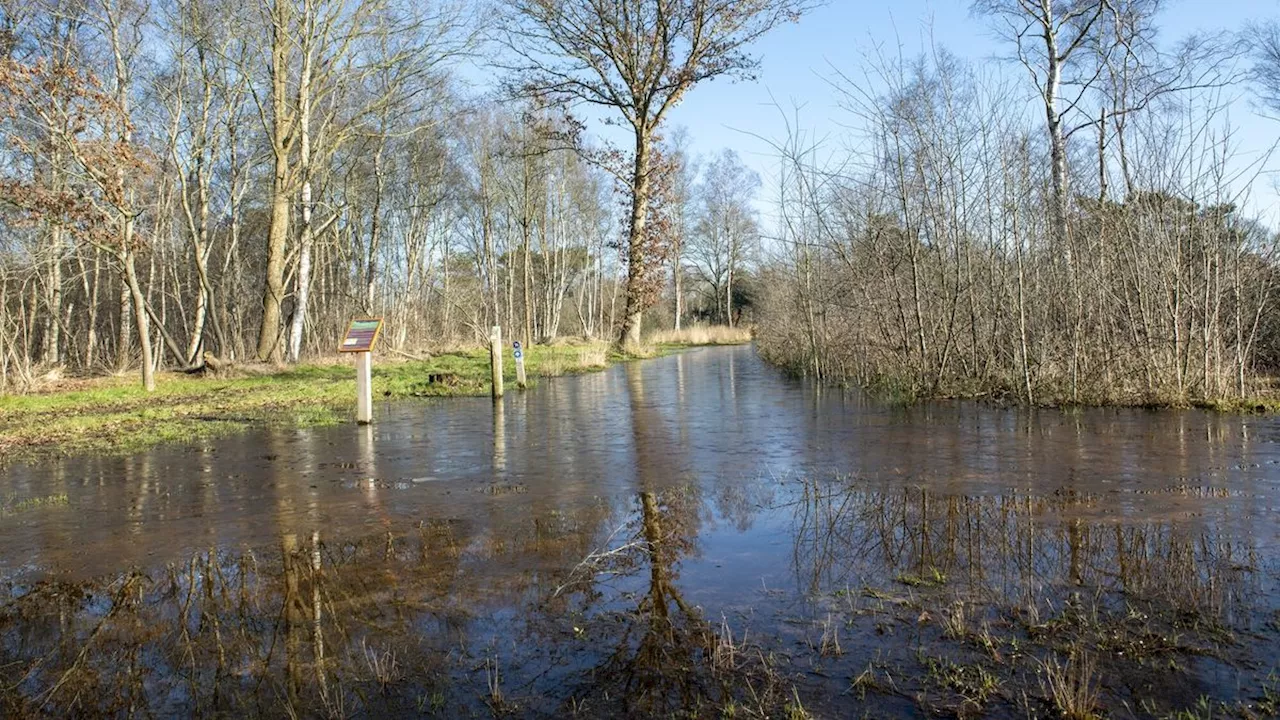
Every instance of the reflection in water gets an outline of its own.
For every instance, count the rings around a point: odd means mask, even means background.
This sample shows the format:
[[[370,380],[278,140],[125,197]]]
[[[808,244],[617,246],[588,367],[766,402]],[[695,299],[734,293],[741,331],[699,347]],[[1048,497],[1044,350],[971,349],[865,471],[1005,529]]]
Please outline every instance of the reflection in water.
[[[698,553],[706,517],[718,515],[691,485],[642,491],[620,512],[598,506],[569,517],[551,511],[498,535],[472,522],[426,523],[362,541],[325,544],[319,531],[281,536],[277,555],[205,553],[151,575],[134,572],[92,583],[45,582],[10,589],[0,611],[5,663],[0,666],[0,708],[6,716],[110,714],[132,709],[158,715],[455,715],[461,711],[556,715],[574,709],[593,717],[660,716],[697,708],[752,707],[768,713],[799,697],[808,708],[846,715],[887,700],[864,688],[856,700],[836,687],[872,667],[896,678],[891,695],[916,698],[918,711],[992,710],[1003,705],[1020,717],[1049,699],[1036,685],[976,703],[938,663],[976,662],[1012,686],[1035,676],[1040,663],[1086,649],[1100,656],[1104,698],[1168,711],[1208,697],[1239,704],[1265,686],[1276,646],[1275,561],[1256,546],[1207,529],[1192,531],[1164,521],[1131,525],[1085,518],[1099,500],[1086,496],[945,496],[920,488],[878,490],[808,479],[781,484],[756,519],[789,539],[790,555],[771,555],[777,533],[761,530],[716,532],[762,554],[742,570],[766,574],[778,561],[798,580],[792,591],[718,579]],[[1216,658],[1211,676],[1198,658]]]
[[[67,495],[68,503],[0,517],[0,715],[443,716],[498,713],[543,716],[778,715],[798,703],[819,716],[1056,715],[1056,700],[1042,681],[1049,670],[1089,656],[1104,708],[1158,718],[1207,698],[1263,717],[1278,650],[1277,522],[1280,422],[1186,413],[1020,411],[961,404],[889,409],[854,394],[786,382],[738,348],[702,351],[548,383],[496,405],[486,398],[393,406],[376,426],[280,430],[126,458],[97,458],[9,468],[10,493]]]
[[[0,667],[0,708],[7,716],[111,714],[132,706],[157,715],[412,715],[458,708],[553,715],[570,708],[589,708],[589,716],[652,715],[754,702],[765,710],[804,695],[809,706],[849,713],[874,695],[855,701],[828,687],[822,679],[855,676],[869,663],[902,675],[895,692],[918,694],[923,710],[938,710],[928,672],[910,667],[947,649],[986,647],[1010,683],[1045,656],[1102,650],[1106,676],[1127,682],[1104,691],[1122,701],[1196,702],[1201,694],[1237,703],[1264,684],[1276,646],[1275,561],[1254,544],[1164,521],[1133,525],[1083,519],[1098,500],[1087,496],[949,496],[918,488],[874,489],[806,479],[781,484],[755,518],[790,540],[790,556],[770,555],[778,534],[762,529],[714,532],[758,553],[746,574],[768,573],[779,560],[797,580],[792,593],[718,578],[698,555],[706,516],[719,516],[692,485],[639,492],[621,514],[599,506],[568,517],[553,511],[500,533],[473,523],[426,523],[361,542],[323,543],[319,532],[283,534],[276,557],[208,552],[154,574],[129,573],[94,583],[45,582],[10,589],[0,613],[5,662]],[[799,648],[789,639],[807,616],[823,626]],[[1232,682],[1213,682],[1195,662],[1213,656]],[[832,626],[844,626],[845,644],[828,644]],[[867,620],[876,623],[860,643],[851,640]],[[707,623],[704,614],[725,618],[722,630]],[[1147,677],[1151,664],[1163,666],[1158,682]],[[924,628],[898,638],[896,628]]]
[[[499,474],[506,471],[506,437],[505,404],[501,397],[493,400],[493,464],[494,472]]]
[[[596,553],[576,569],[570,583],[555,592],[559,596],[569,588],[584,620],[580,633],[609,653],[604,661],[585,670],[575,679],[571,703],[576,706],[624,709],[629,712],[663,717],[717,697],[715,687],[707,682],[713,674],[713,636],[699,609],[686,602],[677,581],[679,560],[690,548],[689,537],[681,531],[691,511],[696,514],[696,498],[682,488],[659,492],[647,491],[638,494],[638,513],[626,524],[630,532],[622,544]],[[615,578],[626,578],[628,591],[611,593],[601,584]]]
[[[5,663],[0,668],[0,716],[89,715],[138,712],[170,716],[219,714],[250,715],[415,714],[449,693],[452,703],[474,704],[469,651],[458,650],[483,630],[479,615],[505,613],[509,602],[532,590],[524,614],[531,614],[545,582],[566,579],[568,570],[586,551],[578,535],[597,525],[598,511],[563,520],[560,530],[525,531],[514,537],[474,536],[458,525],[423,525],[389,543],[379,538],[333,546],[322,543],[320,533],[282,535],[275,555],[204,553],[152,575],[133,572],[99,582],[71,584],[49,581],[10,590],[0,611]],[[518,564],[533,557],[564,569],[544,578],[517,572],[495,577],[482,569],[492,564]]]
[[[875,660],[864,652],[851,662],[916,667],[923,678],[914,687],[919,707],[930,712],[984,713],[1003,703],[974,695],[972,682],[955,673],[972,668],[1015,687],[1027,675],[1041,676],[1041,702],[1022,700],[1017,714],[1032,714],[1041,705],[1063,712],[1062,699],[1044,689],[1043,673],[1085,662],[1093,670],[1073,682],[1095,686],[1091,707],[1138,708],[1140,715],[1164,716],[1191,707],[1212,707],[1250,717],[1275,713],[1274,674],[1280,641],[1275,620],[1280,610],[1278,558],[1252,538],[1239,535],[1219,506],[1229,491],[1187,486],[1166,491],[1201,504],[1203,522],[1187,523],[1163,519],[1123,523],[1098,515],[1106,499],[1068,491],[1045,496],[1014,492],[1004,495],[948,495],[925,488],[870,489],[863,483],[805,483],[791,506],[794,568],[799,587],[825,609],[833,608],[855,634],[868,616],[876,619],[873,632],[883,632],[886,623],[925,628],[910,647],[887,640],[874,643]],[[845,597],[835,604],[821,598]]]
[[[1243,531],[1266,533],[1265,542],[1276,542],[1276,525],[1259,509],[1280,504],[1274,480],[1280,468],[1280,420],[1195,413],[1089,410],[1068,414],[954,404],[901,408],[879,406],[859,394],[792,383],[763,366],[747,348],[719,348],[616,367],[608,372],[558,379],[494,405],[485,397],[391,404],[376,425],[261,431],[215,441],[161,447],[136,456],[76,458],[7,466],[1,481],[14,502],[66,494],[64,507],[26,514],[17,522],[0,523],[0,578],[32,577],[47,569],[85,579],[110,570],[177,562],[208,547],[233,548],[269,545],[301,518],[320,519],[335,536],[360,536],[366,526],[387,517],[414,523],[425,508],[443,508],[439,517],[471,516],[490,503],[477,490],[492,483],[519,488],[534,502],[566,505],[605,497],[616,504],[640,488],[692,483],[715,494],[744,493],[763,476],[856,474],[869,480],[920,485],[951,493],[1003,493],[1014,487],[1042,495],[1068,489],[1105,498],[1099,512],[1139,519],[1179,516],[1194,524],[1195,501],[1161,492],[1176,484],[1226,488]],[[372,509],[358,486],[373,477],[383,506]]]
[[[371,477],[377,477],[377,456],[374,429],[371,424],[359,425],[354,431],[358,439],[358,457],[363,471]]]
[[[1070,493],[1045,497],[1020,494],[993,496],[940,495],[926,488],[906,488],[887,492],[806,482],[795,506],[794,563],[800,587],[810,594],[843,587],[944,579],[949,589],[964,597],[1014,606],[1029,603],[1054,604],[1085,587],[1097,596],[1112,596],[1124,602],[1158,601],[1164,610],[1207,615],[1250,629],[1262,617],[1248,609],[1266,610],[1267,600],[1261,589],[1262,579],[1275,574],[1275,558],[1263,554],[1252,539],[1236,540],[1218,531],[1162,521],[1141,523],[1089,522],[1078,516],[1098,508],[1100,498]],[[1187,490],[1192,497],[1204,491]]]

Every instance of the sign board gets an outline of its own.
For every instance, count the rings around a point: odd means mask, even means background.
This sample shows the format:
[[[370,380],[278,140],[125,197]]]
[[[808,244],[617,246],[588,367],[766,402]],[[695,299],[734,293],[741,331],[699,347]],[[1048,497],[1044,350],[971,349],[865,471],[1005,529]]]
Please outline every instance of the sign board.
[[[523,358],[522,345],[518,340],[513,343],[513,355],[516,360],[520,360]]]
[[[382,328],[383,320],[379,318],[368,318],[366,319],[353,319],[348,328],[338,351],[362,353],[372,351]]]

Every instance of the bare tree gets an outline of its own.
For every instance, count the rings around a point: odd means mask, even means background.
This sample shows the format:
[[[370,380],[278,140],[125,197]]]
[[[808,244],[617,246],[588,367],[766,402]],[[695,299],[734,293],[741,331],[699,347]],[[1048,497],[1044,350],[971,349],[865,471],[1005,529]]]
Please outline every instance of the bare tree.
[[[395,350],[418,350],[486,334],[492,322],[527,317],[533,339],[612,328],[617,295],[614,206],[603,171],[578,154],[520,137],[522,113],[494,103],[491,123],[453,122],[477,117],[475,98],[451,81],[453,60],[468,52],[477,34],[471,4],[458,0],[420,7],[401,0],[263,0],[245,7],[222,0],[187,0],[150,4],[127,0],[32,0],[0,4],[0,42],[12,91],[3,97],[0,218],[0,386],[29,387],[41,364],[91,372],[109,352],[125,367],[159,368],[158,342],[181,367],[196,364],[211,348],[233,360],[256,355],[266,319],[267,359],[296,359],[332,347],[342,319],[363,311],[383,312],[394,329],[386,337]],[[518,160],[529,152],[547,153],[527,169]]]
[[[1221,130],[1224,91],[1211,87],[1147,103],[1149,84],[1111,107],[1125,108],[1129,190],[1122,200],[1075,196],[1067,245],[1056,237],[1041,152],[1023,118],[1007,111],[1015,101],[1002,78],[981,73],[942,51],[913,60],[890,60],[869,71],[875,81],[858,88],[843,73],[836,85],[866,134],[865,150],[827,161],[805,155],[802,135],[779,147],[785,170],[779,199],[784,241],[795,251],[764,270],[774,278],[761,305],[758,340],[762,355],[818,377],[847,379],[901,396],[1006,395],[1031,403],[1186,403],[1246,397],[1276,360],[1266,353],[1267,315],[1275,296],[1275,238],[1241,214],[1239,188],[1248,186],[1258,166],[1233,171],[1230,129]],[[1068,179],[1074,188],[1087,185],[1093,168],[1075,167]]]
[[[1075,110],[1101,76],[1100,58],[1109,54],[1111,49],[1095,45],[1098,34],[1096,30],[1113,10],[1113,0],[976,0],[973,6],[976,11],[993,16],[1000,21],[1002,33],[1014,44],[1017,58],[1030,76],[1043,106],[1050,149],[1050,168],[1052,199],[1051,211],[1054,235],[1059,241],[1066,238],[1069,200],[1067,153],[1068,129],[1065,115]]]
[[[97,89],[96,83],[76,68],[42,62],[31,65],[7,61],[0,69],[0,87],[5,88],[5,101],[0,110],[11,117],[21,117],[23,124],[37,128],[41,146],[27,145],[25,150],[65,156],[69,172],[66,178],[45,173],[5,178],[0,182],[0,200],[27,220],[53,224],[73,231],[75,237],[108,253],[115,259],[142,351],[142,379],[145,390],[154,390],[155,384],[148,305],[135,259],[145,242],[138,237],[137,220],[144,210],[138,189],[149,177],[146,151],[135,143],[123,90],[108,93]],[[50,94],[61,96],[59,102],[49,102]]]
[[[680,126],[670,138],[667,153],[675,167],[675,176],[672,187],[673,225],[670,253],[673,293],[673,325],[675,330],[680,331],[686,310],[685,295],[684,257],[686,244],[693,219],[694,184],[698,173],[697,163],[690,153],[690,139],[686,128]]]
[[[689,254],[689,261],[697,277],[711,292],[713,304],[720,319],[731,327],[734,323],[733,292],[735,278],[742,269],[759,237],[758,221],[752,203],[760,186],[759,176],[744,165],[734,151],[726,149],[708,165],[702,182],[698,189],[700,202]]]
[[[1280,111],[1280,22],[1270,20],[1252,25],[1247,32],[1250,48],[1254,57],[1253,79],[1262,103],[1272,111]]]
[[[662,260],[645,253],[646,223],[649,212],[652,150],[655,138],[670,110],[698,83],[719,76],[748,76],[758,63],[745,51],[747,45],[778,25],[796,20],[812,4],[806,0],[505,0],[512,17],[504,28],[504,39],[516,56],[507,66],[516,73],[512,86],[521,93],[554,102],[593,105],[617,112],[633,132],[634,142],[627,182],[631,194],[626,240],[627,280],[626,307],[618,344],[638,344],[644,312],[655,296],[655,271]]]

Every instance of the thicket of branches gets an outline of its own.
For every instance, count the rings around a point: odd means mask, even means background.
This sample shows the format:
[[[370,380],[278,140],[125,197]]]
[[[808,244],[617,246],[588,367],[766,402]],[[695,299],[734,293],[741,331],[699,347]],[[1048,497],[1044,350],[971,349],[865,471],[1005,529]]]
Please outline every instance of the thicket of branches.
[[[1247,91],[1250,62],[1237,38],[1197,37],[1170,48],[1156,42],[1157,3],[1137,0],[992,1],[974,5],[1006,37],[1009,59],[969,64],[938,49],[916,59],[872,57],[865,75],[840,74],[833,82],[861,135],[850,154],[833,153],[792,121],[778,188],[783,253],[770,269],[759,340],[766,356],[803,374],[885,388],[909,396],[1001,396],[1032,403],[1094,402],[1179,403],[1248,397],[1268,390],[1260,377],[1276,371],[1280,338],[1274,312],[1280,275],[1275,232],[1243,213],[1249,186],[1266,159],[1240,157],[1225,111],[1232,97]]]
[[[406,354],[482,341],[495,323],[528,344],[570,335],[615,340],[658,300],[666,277],[688,278],[676,291],[680,308],[649,316],[648,324],[668,326],[684,317],[728,318],[722,266],[746,273],[750,221],[739,222],[740,248],[707,276],[694,263],[708,259],[696,235],[702,189],[686,139],[664,142],[660,117],[644,122],[643,168],[637,169],[634,149],[615,150],[586,134],[571,99],[530,91],[531,74],[493,62],[536,40],[510,35],[533,6],[456,0],[422,3],[405,0],[3,0],[0,11],[0,392],[24,388],[51,372],[90,373],[139,369],[149,389],[157,369],[197,367],[208,353],[222,360],[288,362],[332,352],[348,317],[366,315],[386,317],[385,348]],[[651,82],[673,81],[667,108],[703,77],[749,69],[754,61],[739,48],[783,17],[751,18],[776,4],[754,1],[750,7],[686,0],[678,8],[713,30],[721,45],[695,48],[694,75],[672,79],[670,67],[651,68]],[[671,4],[643,2],[660,10],[645,45],[689,51],[692,30],[667,27]],[[472,88],[476,73],[509,74],[513,82]],[[637,237],[634,184],[644,181],[644,222]],[[749,214],[749,196],[731,197]],[[508,42],[491,42],[505,27]]]

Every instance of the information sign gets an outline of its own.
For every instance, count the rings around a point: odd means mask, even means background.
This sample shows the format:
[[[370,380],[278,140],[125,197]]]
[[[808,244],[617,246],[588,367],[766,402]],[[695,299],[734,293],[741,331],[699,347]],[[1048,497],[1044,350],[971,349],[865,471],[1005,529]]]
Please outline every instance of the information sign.
[[[355,319],[351,321],[343,340],[339,348],[339,352],[371,352],[373,349],[382,328],[383,320],[379,318],[368,318],[366,319]]]

